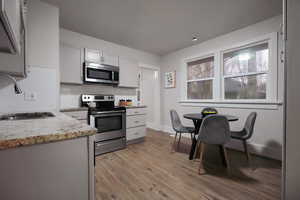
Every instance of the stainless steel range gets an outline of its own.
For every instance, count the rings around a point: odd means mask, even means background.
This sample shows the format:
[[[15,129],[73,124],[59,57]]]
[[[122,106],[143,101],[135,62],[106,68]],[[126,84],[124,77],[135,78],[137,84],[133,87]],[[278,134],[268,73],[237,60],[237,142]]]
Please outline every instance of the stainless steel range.
[[[122,107],[114,107],[114,95],[82,95],[81,99],[83,106],[89,106],[88,115],[88,124],[95,128],[99,130],[96,135],[95,146],[95,155],[99,155],[117,150],[122,149],[126,147],[126,109]]]

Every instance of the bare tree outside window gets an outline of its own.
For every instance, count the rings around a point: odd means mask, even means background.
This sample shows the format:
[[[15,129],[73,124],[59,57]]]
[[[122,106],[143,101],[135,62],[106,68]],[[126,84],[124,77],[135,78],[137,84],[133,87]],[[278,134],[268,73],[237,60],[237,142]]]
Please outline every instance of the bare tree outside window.
[[[225,99],[266,99],[267,84],[269,64],[269,54],[268,43],[265,43],[246,48],[233,51],[223,54],[224,78],[224,95]]]
[[[213,97],[213,90],[214,68],[214,57],[209,57],[207,58],[201,59],[187,63],[187,98],[190,99],[212,99]]]

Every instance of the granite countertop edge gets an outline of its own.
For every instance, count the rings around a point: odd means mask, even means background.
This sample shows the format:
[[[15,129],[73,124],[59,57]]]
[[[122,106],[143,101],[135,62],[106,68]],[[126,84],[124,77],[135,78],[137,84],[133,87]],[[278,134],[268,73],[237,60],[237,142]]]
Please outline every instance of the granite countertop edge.
[[[141,108],[145,108],[148,106],[144,105],[140,105],[136,106],[127,106],[124,108],[128,109]]]
[[[76,108],[68,108],[60,109],[60,112],[69,112],[84,111],[88,111],[88,107],[80,107]]]
[[[56,113],[54,111],[55,117],[51,117],[44,119],[21,120],[11,121],[0,121],[0,150],[38,144],[49,143],[59,141],[74,139],[76,138],[90,136],[96,134],[97,130],[85,124],[62,113]]]
[[[65,133],[59,133],[44,135],[33,136],[29,137],[4,140],[0,140],[0,150],[4,150],[7,149],[33,145],[38,144],[42,144],[66,140],[89,136],[96,134],[96,130],[92,129],[91,130],[77,131]]]

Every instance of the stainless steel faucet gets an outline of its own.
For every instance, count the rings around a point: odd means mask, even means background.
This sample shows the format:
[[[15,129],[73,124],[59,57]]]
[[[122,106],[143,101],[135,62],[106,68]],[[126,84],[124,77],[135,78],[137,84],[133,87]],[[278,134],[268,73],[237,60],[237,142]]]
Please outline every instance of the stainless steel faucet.
[[[8,74],[4,73],[0,73],[0,76],[2,76],[7,78],[11,80],[14,84],[15,95],[16,94],[22,94],[23,93],[18,83],[15,78],[11,76]]]

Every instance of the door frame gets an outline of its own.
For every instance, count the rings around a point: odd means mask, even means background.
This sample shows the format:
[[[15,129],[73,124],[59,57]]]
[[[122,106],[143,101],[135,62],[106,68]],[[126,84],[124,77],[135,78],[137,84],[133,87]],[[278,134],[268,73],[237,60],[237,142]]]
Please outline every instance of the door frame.
[[[142,69],[146,69],[150,70],[157,71],[157,88],[155,91],[155,95],[157,98],[157,106],[155,106],[154,115],[155,120],[154,123],[149,124],[148,122],[147,124],[147,128],[150,128],[156,130],[161,131],[161,92],[161,78],[160,76],[161,72],[159,67],[154,66],[142,63],[140,63],[139,65],[140,71],[139,69],[140,79],[140,94],[141,102],[143,102],[142,97],[143,87],[142,78]]]

